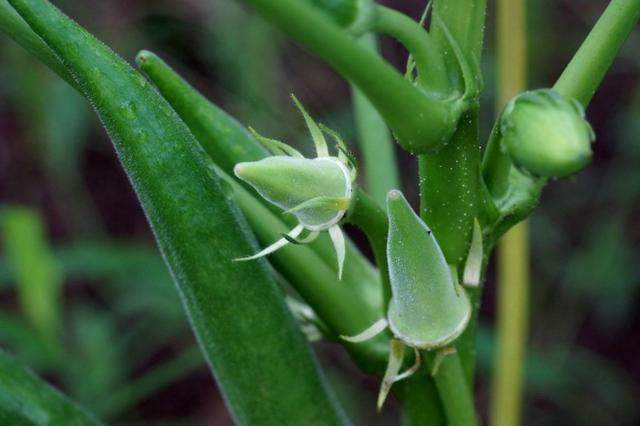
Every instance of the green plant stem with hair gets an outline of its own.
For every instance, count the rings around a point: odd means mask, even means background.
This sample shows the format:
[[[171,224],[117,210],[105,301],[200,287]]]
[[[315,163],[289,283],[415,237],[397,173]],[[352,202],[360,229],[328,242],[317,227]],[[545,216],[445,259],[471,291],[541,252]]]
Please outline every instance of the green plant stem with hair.
[[[477,108],[472,108],[461,118],[457,131],[442,151],[435,155],[424,155],[419,158],[421,216],[433,231],[449,263],[461,270],[470,244],[474,218],[478,215],[478,195],[481,189],[479,168],[480,160]],[[451,424],[455,419],[462,419],[469,424],[475,424],[475,412],[472,391],[475,351],[475,325],[478,309],[474,309],[470,324],[457,342],[458,352],[448,356],[433,377],[440,393],[447,419]],[[467,59],[473,63],[479,63],[484,29],[485,2],[471,0],[439,1],[435,0],[433,12],[444,22]],[[440,25],[432,29],[433,36],[445,43],[446,36]],[[472,306],[476,306],[476,292],[471,292]],[[455,406],[450,405],[449,399],[455,399]]]
[[[637,23],[640,18],[640,0],[612,0],[588,36],[570,62],[554,86],[555,90],[565,96],[575,98],[587,106],[626,39]]]
[[[455,102],[446,102],[428,94],[416,87],[375,53],[362,46],[321,11],[310,5],[298,0],[245,0],[264,16],[298,42],[330,65],[338,72],[361,90],[376,107],[394,132],[398,142],[409,151],[436,151],[447,142],[460,115],[462,104]]]
[[[492,424],[499,426],[516,426],[520,424],[522,405],[525,355],[527,338],[528,314],[529,270],[528,241],[528,222],[524,221],[513,228],[501,238],[498,249],[497,320],[497,332],[496,355],[493,366],[491,405],[491,414]],[[524,0],[499,0],[497,10],[497,48],[498,90],[496,107],[499,112],[509,99],[516,95],[526,87],[526,9]]]
[[[446,66],[439,47],[433,38],[420,24],[401,12],[380,5],[376,9],[376,14],[373,29],[378,32],[390,35],[402,43],[409,51],[415,61],[419,83],[424,87],[436,92],[440,91],[445,96],[449,83]]]

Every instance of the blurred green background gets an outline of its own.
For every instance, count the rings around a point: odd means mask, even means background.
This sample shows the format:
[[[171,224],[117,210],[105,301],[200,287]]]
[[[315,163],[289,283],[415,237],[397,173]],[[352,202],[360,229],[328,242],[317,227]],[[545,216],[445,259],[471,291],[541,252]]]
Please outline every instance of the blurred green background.
[[[12,353],[111,424],[232,424],[198,351],[170,278],[154,244],[152,235],[108,139],[86,101],[7,38],[0,38],[0,347]],[[640,419],[640,315],[638,296],[640,267],[640,31],[635,30],[587,112],[598,137],[594,164],[575,178],[550,184],[532,220],[532,292],[530,344],[526,375],[525,425],[585,424],[594,425],[635,425]],[[261,133],[296,144],[307,139],[302,123],[288,97],[294,92],[320,120],[353,141],[354,129],[348,85],[327,68],[284,38],[233,0],[101,0],[91,1],[67,0],[54,2],[130,61],[142,47],[157,52],[213,101]],[[551,86],[606,4],[606,0],[529,0],[530,88]],[[393,402],[381,416],[372,414],[378,379],[361,375],[338,346],[320,343],[315,345],[328,374],[356,424],[396,424]],[[492,268],[484,296],[478,345],[479,371],[476,400],[483,417],[487,412],[493,351],[494,281]],[[493,120],[493,24],[490,17],[483,65],[486,83],[482,129],[486,136]],[[412,159],[399,151],[405,192],[416,201],[416,168]],[[383,55],[399,68],[404,66],[407,54],[395,41],[382,40]],[[384,1],[418,19],[424,5],[423,0]],[[362,243],[361,235],[349,229],[355,240]]]

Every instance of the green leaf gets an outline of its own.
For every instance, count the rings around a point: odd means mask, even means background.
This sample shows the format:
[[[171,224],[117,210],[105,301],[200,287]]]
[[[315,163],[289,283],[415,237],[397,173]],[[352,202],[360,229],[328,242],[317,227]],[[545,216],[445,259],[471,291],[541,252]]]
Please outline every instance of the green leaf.
[[[25,368],[17,361],[2,351],[0,351],[0,424],[11,425],[96,425],[101,424],[89,414],[55,389],[37,377],[30,371]]]
[[[50,343],[55,344],[61,328],[60,295],[62,284],[62,275],[58,264],[48,245],[42,221],[38,214],[29,208],[17,207],[4,207],[0,212],[0,235],[14,279],[17,284],[18,295],[22,309],[31,324],[38,332],[42,338]]]
[[[287,309],[278,288],[262,262],[232,263],[232,259],[255,250],[241,216],[210,168],[205,154],[184,124],[162,97],[118,56],[44,0],[11,0],[12,5],[37,33],[65,63],[100,116],[146,213],[162,252],[171,270],[201,347],[217,379],[237,424],[280,424],[293,422],[299,424],[339,424],[344,421],[330,397],[310,351]]]

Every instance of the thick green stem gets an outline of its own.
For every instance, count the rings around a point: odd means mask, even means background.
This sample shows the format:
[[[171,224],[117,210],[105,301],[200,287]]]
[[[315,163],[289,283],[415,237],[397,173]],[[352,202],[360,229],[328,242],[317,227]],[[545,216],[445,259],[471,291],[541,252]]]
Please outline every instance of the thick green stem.
[[[461,269],[469,247],[474,219],[477,214],[479,183],[479,151],[478,142],[477,111],[474,110],[463,116],[460,127],[449,144],[437,155],[420,157],[421,214],[426,223],[431,227],[449,263],[457,266]],[[457,342],[459,353],[446,357],[454,359],[441,365],[435,379],[449,423],[454,424],[452,419],[461,416],[466,419],[475,419],[472,395],[469,384],[473,382],[473,372],[475,368],[475,325],[472,321]],[[458,405],[446,405],[451,398],[460,401]],[[466,413],[459,413],[460,409],[470,410]]]
[[[358,144],[364,160],[364,172],[368,191],[377,203],[384,204],[387,192],[392,189],[396,188],[400,185],[393,142],[392,137],[384,120],[362,92],[354,86],[352,90],[355,123],[358,135]],[[377,43],[375,35],[371,34],[362,37],[359,43],[368,48],[377,52]]]
[[[312,6],[298,0],[244,0],[297,41],[326,62],[360,89],[375,106],[393,130],[399,144],[409,151],[419,153],[438,151],[449,140],[464,106],[462,102],[438,100],[415,86],[373,52],[358,44],[356,40],[333,23],[329,17]]]
[[[479,67],[484,36],[486,5],[486,0],[433,0],[433,14],[438,16],[444,23],[458,44],[467,61],[476,69],[479,79]],[[430,32],[446,50],[446,59],[450,78],[462,93],[465,88],[461,76],[457,71],[459,66],[448,40],[444,30],[441,26],[435,25]]]
[[[431,370],[436,369],[434,377],[435,384],[441,398],[442,405],[446,414],[447,422],[447,426],[472,426],[477,424],[472,392],[466,379],[461,361],[457,353],[446,355],[441,360],[437,362],[437,356],[432,353],[425,353],[425,361]],[[435,364],[439,362],[437,369]]]
[[[419,158],[420,172],[421,216],[433,231],[449,263],[461,271],[470,243],[474,218],[478,217],[480,186],[480,153],[477,109],[472,109],[463,115],[454,135],[446,146],[436,155],[424,155]],[[473,376],[475,364],[474,350],[475,324],[471,324],[458,340],[458,353],[447,357],[434,377],[449,424],[476,424],[472,390]],[[478,67],[483,39],[484,21],[486,2],[482,0],[434,0],[434,11],[455,39],[467,61]],[[434,36],[444,45],[449,45],[443,26],[435,26],[432,31]],[[455,72],[450,72],[453,83],[465,90],[464,83]],[[448,52],[450,71],[459,65],[453,61],[455,54]]]
[[[526,349],[528,318],[529,257],[528,252],[528,222],[523,222],[515,227],[501,239],[498,251],[497,324],[498,343],[493,368],[491,410],[492,423],[497,426],[516,426],[520,424],[521,418],[523,391],[524,361]],[[498,5],[497,45],[498,49],[498,86],[497,107],[498,111],[510,99],[526,87],[527,54],[526,49],[526,9],[524,0],[499,0]],[[501,158],[505,155],[497,154],[498,162],[503,164],[497,170],[511,169],[511,162]],[[507,189],[497,188],[501,193]],[[498,142],[492,145],[497,149]],[[496,181],[504,182],[507,178]]]
[[[423,374],[419,373],[404,381],[397,383],[394,391],[401,403],[402,411],[401,416],[402,426],[446,426],[445,418],[439,398],[438,391],[432,379]]]
[[[421,216],[433,231],[449,263],[462,269],[470,243],[474,219],[477,215],[480,153],[478,143],[477,111],[471,111],[464,116],[452,141],[438,154],[419,157],[421,209]]]
[[[444,95],[448,94],[449,82],[443,53],[431,35],[418,23],[405,14],[383,6],[377,6],[376,11],[376,18],[374,22],[374,30],[392,36],[400,42],[408,49],[415,61],[418,72],[418,81],[421,86],[431,91]]]
[[[640,0],[612,0],[594,27],[560,77],[554,87],[562,95],[575,98],[586,106],[590,101],[624,42],[640,18]]]

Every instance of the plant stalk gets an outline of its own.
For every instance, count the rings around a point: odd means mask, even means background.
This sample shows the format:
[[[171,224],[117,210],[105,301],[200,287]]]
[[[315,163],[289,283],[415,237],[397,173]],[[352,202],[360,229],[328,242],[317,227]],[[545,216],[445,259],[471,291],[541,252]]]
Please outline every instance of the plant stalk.
[[[446,94],[449,83],[443,55],[438,45],[433,38],[420,24],[401,12],[379,5],[376,9],[376,18],[374,24],[374,30],[392,36],[406,47],[414,59],[418,73],[418,80],[423,87]]]
[[[554,87],[562,95],[575,98],[586,107],[589,103],[624,42],[640,18],[640,0],[612,0],[596,24],[557,81]]]
[[[244,0],[264,16],[298,42],[327,63],[339,73],[360,89],[374,105],[392,129],[399,144],[410,152],[431,152],[439,150],[449,139],[461,113],[462,105],[458,102],[441,100],[416,87],[376,54],[362,46],[344,30],[334,24],[328,16],[312,6],[298,0]]]
[[[470,244],[474,218],[478,215],[478,195],[480,191],[480,152],[477,108],[473,108],[462,116],[454,136],[438,154],[419,156],[420,176],[421,216],[433,231],[449,263],[461,269]],[[478,309],[474,309],[474,314],[467,329],[457,341],[458,352],[446,357],[434,378],[447,419],[448,424],[475,424],[476,420],[472,390],[475,361],[475,323]],[[482,0],[435,0],[433,13],[437,14],[457,42],[464,56],[470,63],[479,64],[483,37],[486,2]],[[442,26],[436,26],[431,32],[444,46],[448,45]],[[463,90],[463,81],[452,81]],[[453,61],[454,54],[450,51],[446,56]],[[474,293],[472,296],[473,307],[477,306]],[[449,66],[454,71],[457,63]],[[451,72],[451,78],[459,74]]]
[[[524,367],[527,340],[529,276],[528,224],[525,220],[514,227],[501,239],[498,249],[497,324],[497,343],[492,382],[491,409],[491,419],[495,426],[516,426],[520,424],[522,408]],[[499,0],[497,7],[498,92],[496,108],[499,112],[506,102],[525,88],[527,75],[526,28],[526,6],[524,0]]]

